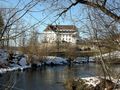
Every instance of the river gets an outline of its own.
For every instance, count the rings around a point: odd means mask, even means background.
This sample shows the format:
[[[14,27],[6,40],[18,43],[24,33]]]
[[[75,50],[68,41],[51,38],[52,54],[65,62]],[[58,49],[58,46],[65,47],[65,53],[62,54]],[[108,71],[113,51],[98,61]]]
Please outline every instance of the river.
[[[16,71],[8,72],[4,74],[3,73],[0,77],[0,90],[5,90],[5,88],[7,88],[6,90],[66,90],[64,89],[64,85],[63,83],[67,80],[72,78],[83,77],[96,76],[97,74],[97,76],[102,74],[102,72],[100,68],[100,65],[92,63],[87,64],[73,65],[72,67],[64,66],[56,66],[52,67],[48,66],[40,68],[38,68],[35,70],[31,70],[31,69],[23,71]],[[119,67],[120,69],[120,65],[115,65],[111,67],[114,67],[114,71],[120,72]],[[12,89],[9,89],[10,88]]]

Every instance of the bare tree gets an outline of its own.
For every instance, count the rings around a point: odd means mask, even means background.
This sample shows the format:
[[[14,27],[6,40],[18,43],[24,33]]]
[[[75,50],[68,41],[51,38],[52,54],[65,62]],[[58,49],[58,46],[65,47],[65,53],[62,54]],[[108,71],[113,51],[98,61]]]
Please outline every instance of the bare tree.
[[[78,5],[76,4],[81,4],[86,5],[90,7],[94,7],[92,8],[97,9],[101,11],[108,16],[114,19],[115,21],[120,22],[119,10],[120,10],[119,4],[120,2],[117,0],[116,1],[112,0],[112,2],[108,2],[108,0],[102,0],[104,1],[98,0],[76,0],[75,2],[71,2],[71,3],[68,7],[64,8],[64,10],[59,14],[60,16],[64,13],[71,9],[72,7]]]
[[[24,4],[23,8],[19,9],[21,8],[18,8],[20,3],[20,0],[19,0],[15,7],[13,8],[1,8],[0,10],[3,14],[1,15],[5,17],[3,18],[4,20],[4,25],[1,30],[0,38],[0,42],[4,40],[7,40],[13,38],[13,36],[14,36],[22,32],[24,31],[22,31],[17,33],[10,36],[10,32],[13,31],[11,32],[18,30],[18,28],[16,30],[16,27],[18,27],[18,21],[19,23],[20,21],[29,11],[31,9],[36,5],[38,4],[38,1],[36,1],[32,0],[25,5]],[[7,33],[8,37],[6,37],[6,35]],[[22,28],[24,27],[22,27],[21,30],[24,30]],[[20,24],[19,25],[20,27]]]

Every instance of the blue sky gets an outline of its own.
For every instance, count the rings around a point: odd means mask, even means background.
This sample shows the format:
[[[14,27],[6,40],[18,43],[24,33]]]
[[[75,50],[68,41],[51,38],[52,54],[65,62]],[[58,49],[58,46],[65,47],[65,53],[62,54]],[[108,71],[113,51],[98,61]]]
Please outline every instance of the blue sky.
[[[22,18],[24,21],[24,23],[29,24],[31,26],[38,22],[38,21],[42,21],[40,23],[36,25],[36,29],[34,29],[40,32],[40,33],[44,31],[43,30],[47,27],[47,25],[52,23],[53,24],[70,25],[74,25],[78,27],[76,28],[79,28],[80,33],[80,37],[87,38],[85,37],[90,37],[90,33],[87,31],[89,31],[87,27],[85,26],[88,25],[88,28],[90,24],[88,19],[86,19],[88,14],[87,15],[88,8],[85,7],[87,6],[80,4],[78,4],[70,9],[68,12],[61,17],[55,22],[53,23],[53,21],[58,17],[56,16],[59,12],[58,11],[60,10],[54,10],[57,8],[50,7],[50,2],[52,0],[46,0],[49,1],[48,3],[40,3],[30,10],[33,12],[29,12]],[[17,4],[19,0],[0,0],[0,8],[14,8]],[[32,0],[20,0],[20,4],[15,8],[19,9],[23,8],[27,3],[31,1]],[[64,1],[70,1],[68,0],[58,0],[63,3],[62,4],[63,6],[68,7],[69,5],[69,3]],[[42,9],[47,9],[43,12],[41,12],[41,10],[44,10]],[[16,15],[18,15],[18,17],[22,14],[20,13]],[[119,0],[114,0],[117,1],[119,2]],[[111,2],[108,4],[112,4]],[[56,7],[60,7],[58,6],[60,5],[56,6]],[[40,11],[40,12],[36,12],[36,11]],[[49,16],[46,18],[44,17]],[[75,0],[71,0],[73,1]]]
[[[45,29],[47,25],[52,23],[55,19],[57,14],[58,14],[58,12],[57,10],[56,12],[51,10],[56,9],[49,6],[51,5],[49,3],[52,1],[50,0],[46,0],[50,2],[43,4],[45,3],[39,3],[39,4],[30,10],[35,11],[40,11],[47,8],[49,9],[43,12],[30,12],[26,14],[23,18],[25,21],[25,22],[30,24],[31,25],[32,25],[39,21],[43,20],[42,23],[41,22],[38,26],[37,24],[37,29],[40,33],[41,32]],[[66,14],[64,18],[62,17],[61,17],[54,23],[52,24],[60,24],[65,25],[63,24],[67,25],[74,24],[79,28],[81,28],[85,29],[84,24],[88,24],[87,18],[86,20],[87,15],[86,11],[87,11],[84,6],[86,5],[79,4],[77,5],[76,6],[71,8]],[[13,8],[15,7],[19,0],[4,0],[0,0],[0,7],[4,7]],[[17,8],[21,8],[29,2],[32,0],[20,0],[21,1]],[[61,0],[61,1],[59,0],[62,5],[67,6],[69,6],[69,3],[67,1],[69,0]],[[109,1],[113,1],[112,0],[108,0],[110,5],[111,4],[113,3]],[[43,18],[45,18],[48,14],[49,15],[44,21]],[[119,0],[114,0],[117,2],[119,2]],[[71,19],[70,15],[71,16],[73,17]],[[73,1],[75,0],[71,0]],[[58,5],[57,7],[59,7]],[[71,15],[70,14],[71,12]],[[80,20],[82,21],[79,21]]]
[[[40,22],[40,24],[35,27],[37,27],[36,30],[39,30],[37,31],[42,32],[47,26],[47,25],[52,23],[57,17],[56,15],[58,14],[58,11],[55,12],[51,10],[49,10],[50,8],[49,4],[50,3],[46,4],[39,3],[39,4],[35,6],[35,7],[30,10],[33,11],[39,11],[45,8],[47,8],[49,9],[43,12],[30,12],[26,14],[23,18],[25,22],[30,24],[31,25],[32,25],[39,21],[43,20],[41,24]],[[85,7],[80,4],[76,5],[76,6],[71,8],[66,14],[67,15],[64,15],[61,17],[55,22],[53,24],[69,25],[76,25],[78,29],[79,28],[85,29],[85,27],[83,27],[83,23],[81,22],[79,22],[78,18],[85,23],[87,23],[86,19],[85,18],[87,17],[86,10],[83,8]],[[20,0],[0,0],[0,6],[3,7],[14,8],[18,2]],[[29,2],[31,0],[21,0],[21,1],[17,8],[21,8]],[[70,4],[65,2],[63,4],[66,6]],[[48,14],[49,15],[44,21],[43,18],[45,18]]]

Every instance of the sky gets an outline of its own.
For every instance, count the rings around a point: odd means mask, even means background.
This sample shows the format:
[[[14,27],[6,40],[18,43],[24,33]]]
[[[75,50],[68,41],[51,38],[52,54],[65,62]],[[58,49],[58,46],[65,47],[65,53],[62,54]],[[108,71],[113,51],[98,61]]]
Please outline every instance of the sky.
[[[57,15],[61,12],[61,10],[63,10],[63,9],[60,9],[59,10],[57,8],[61,8],[61,6],[66,7],[70,6],[70,2],[67,1],[71,1],[71,0],[58,0],[59,1],[59,4],[54,7],[54,6],[56,3],[55,3],[51,5],[51,1],[53,1],[53,0],[46,0],[47,2],[44,2],[45,0],[39,0],[41,2],[39,3],[31,9],[30,9],[30,11],[26,14],[22,18],[24,25],[28,24],[29,26],[33,26],[34,24],[36,24],[35,28],[34,28],[34,30],[38,31],[39,33],[42,33],[47,26],[47,25],[52,24],[56,25],[57,24],[57,25],[75,25],[78,29],[80,34],[79,35],[80,35],[80,37],[82,37],[82,38],[87,38],[88,37],[89,38],[90,37],[90,34],[88,29],[91,29],[91,28],[88,28],[92,24],[89,22],[89,20],[88,20],[88,10],[91,10],[90,7],[88,7],[86,8],[86,6],[81,4],[78,4],[73,7],[59,18],[57,19],[57,21],[55,21],[58,16]],[[13,8],[16,7],[18,10],[22,8],[28,3],[29,3],[31,0],[0,0],[0,8]],[[107,5],[110,6],[110,8],[113,8],[115,5],[116,7],[120,5],[120,0],[116,0],[114,1],[114,0],[107,0],[108,2],[107,2],[108,3]],[[25,10],[24,11],[17,14],[18,17],[20,17],[25,12]],[[116,12],[117,14],[120,15],[119,10]],[[41,22],[39,24],[36,24],[36,23],[38,23],[39,21]],[[113,2],[116,2],[116,4],[113,4]],[[98,12],[100,12],[100,10],[97,10]],[[29,31],[31,31],[31,27]],[[19,1],[21,2],[18,4]],[[72,0],[73,2],[74,0]],[[105,19],[107,21],[107,19]],[[32,28],[33,31],[33,28]],[[57,7],[55,8],[55,7]],[[115,11],[113,10],[113,11]],[[96,12],[96,13],[98,13]],[[99,22],[99,20],[98,21]],[[53,23],[53,22],[55,22]],[[86,27],[86,26],[88,26]],[[55,1],[55,0],[54,0]],[[44,3],[43,3],[44,2]],[[96,9],[95,9],[96,10]],[[107,15],[106,15],[107,16]],[[108,18],[109,19],[109,18]],[[109,22],[109,21],[108,21]]]
[[[80,5],[76,5],[76,6],[71,8],[66,14],[67,15],[64,15],[61,17],[55,22],[53,21],[57,18],[56,14],[57,15],[59,10],[54,12],[55,11],[50,10],[52,9],[49,4],[49,1],[48,4],[45,4],[41,3],[37,4],[34,8],[31,9],[31,12],[29,12],[21,19],[24,19],[25,22],[30,24],[31,25],[32,25],[38,22],[38,21],[42,21],[43,22],[39,23],[40,24],[36,26],[36,28],[39,32],[43,32],[43,31],[47,26],[47,25],[52,23],[53,24],[69,25],[75,25],[78,27],[76,28],[81,28],[83,25],[84,24],[79,22],[78,24],[78,18],[84,21],[85,23],[85,21],[84,17],[85,19],[87,15],[86,16],[86,11],[82,8],[84,7]],[[10,8],[14,8],[17,4],[19,0],[0,0],[0,7],[7,8],[5,7]],[[22,8],[25,4],[26,6],[26,3],[30,2],[30,0],[20,0],[20,4],[16,7],[18,8]],[[65,2],[63,4],[64,6],[68,6],[70,4]],[[48,8],[46,11],[42,12],[40,11],[44,9],[45,9]],[[49,15],[46,19],[45,17],[48,15]],[[43,18],[45,18],[44,21]],[[38,12],[39,11],[41,12]]]
[[[53,21],[57,18],[56,16],[59,12],[61,10],[56,10],[56,8],[51,7],[51,6],[50,2],[54,0],[47,0],[48,2],[44,3],[42,2],[46,0],[44,0],[40,0],[38,1],[42,1],[30,10],[33,12],[29,12],[21,19],[24,19],[25,23],[30,23],[28,24],[32,25],[39,21],[43,21],[36,26],[37,27],[36,29],[40,32],[42,32],[47,26],[47,25],[52,23],[53,24],[71,25],[72,24],[77,26],[77,28],[85,28],[82,26],[86,26],[83,24],[87,24],[89,23],[86,18],[87,16],[87,8],[86,10],[85,5],[79,4],[78,4],[70,9],[66,14],[67,15],[64,15],[57,20],[57,21],[53,23]],[[15,8],[18,8],[19,9],[24,7],[27,3],[31,1],[31,0],[0,0],[0,9],[1,7],[6,8],[14,8],[18,3],[18,1],[20,1],[20,4]],[[68,3],[69,0],[57,0],[61,2],[58,2],[65,7],[67,7],[71,4]],[[111,1],[113,0],[107,0],[109,4],[107,5],[111,6],[113,1],[119,2],[119,0]],[[40,11],[44,9],[45,9],[47,10],[44,11]],[[59,5],[55,7],[57,7],[57,8],[61,6]],[[49,16],[46,18],[44,17]],[[20,15],[19,13],[18,16]],[[73,1],[75,0],[71,0]],[[112,5],[111,7],[113,7]],[[71,17],[72,15],[72,19]]]

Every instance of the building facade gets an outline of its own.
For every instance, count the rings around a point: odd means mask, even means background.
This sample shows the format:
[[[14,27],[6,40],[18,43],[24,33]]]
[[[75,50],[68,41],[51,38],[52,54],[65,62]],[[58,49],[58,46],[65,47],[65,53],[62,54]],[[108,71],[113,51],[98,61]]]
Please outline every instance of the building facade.
[[[45,36],[45,40],[49,43],[53,43],[58,41],[61,42],[74,43],[74,45],[77,41],[78,39],[79,41],[79,33],[77,28],[75,27],[77,26],[71,25],[48,25],[46,29],[44,31]]]

